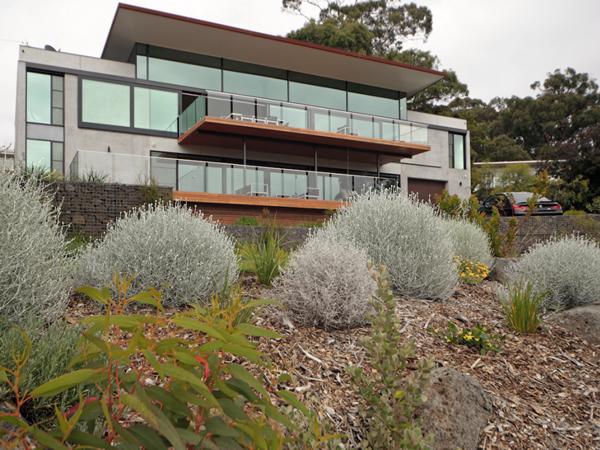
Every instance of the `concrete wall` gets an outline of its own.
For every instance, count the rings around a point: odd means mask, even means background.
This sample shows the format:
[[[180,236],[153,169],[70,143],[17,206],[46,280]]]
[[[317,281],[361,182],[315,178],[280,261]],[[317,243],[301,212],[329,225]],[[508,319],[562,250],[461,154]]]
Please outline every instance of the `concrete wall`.
[[[408,111],[408,120],[429,124],[428,137],[431,151],[405,160],[399,165],[400,169],[402,186],[407,186],[409,178],[420,178],[447,182],[447,188],[450,194],[455,194],[463,198],[467,198],[471,195],[470,182],[470,143],[466,120],[412,111]],[[449,167],[449,141],[448,136],[449,130],[466,132],[466,159],[467,163],[466,170],[453,169]]]
[[[148,156],[151,151],[190,153],[200,153],[200,149],[188,146],[180,147],[175,138],[171,138],[129,133],[78,128],[78,75],[66,73],[65,78],[64,98],[65,104],[65,120],[64,127],[40,125],[26,125],[25,103],[26,99],[26,63],[47,67],[65,68],[71,71],[81,71],[135,79],[135,65],[61,52],[49,51],[22,46],[18,65],[15,154],[17,160],[24,160],[26,137],[64,141],[65,172],[68,173],[70,164],[77,151],[107,151],[110,146],[110,152]],[[431,151],[413,158],[385,164],[383,172],[394,174],[401,174],[401,185],[406,188],[409,178],[420,178],[447,182],[448,191],[464,198],[470,196],[470,166],[465,170],[449,169],[448,134],[449,130],[466,132],[466,121],[457,119],[412,111],[408,111],[408,120],[429,124],[428,135]],[[226,155],[221,148],[209,149],[202,148],[203,154]],[[467,162],[469,159],[469,137],[467,132],[466,144]],[[286,158],[282,158],[282,162],[291,162]]]

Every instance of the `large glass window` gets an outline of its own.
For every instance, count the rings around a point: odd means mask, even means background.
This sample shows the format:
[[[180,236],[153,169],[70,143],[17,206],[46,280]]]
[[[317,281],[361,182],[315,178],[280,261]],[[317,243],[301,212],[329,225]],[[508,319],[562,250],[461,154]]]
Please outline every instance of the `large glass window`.
[[[285,80],[259,75],[223,70],[223,90],[226,92],[246,95],[279,100],[287,100],[287,81]]]
[[[27,166],[29,167],[42,168],[46,170],[50,170],[52,157],[51,156],[51,142],[49,141],[28,139],[26,144],[27,160]]]
[[[399,118],[399,104],[397,99],[388,98],[376,96],[353,92],[348,92],[348,110],[353,112],[369,114],[394,118]]]
[[[449,133],[450,167],[457,169],[466,169],[465,137],[465,135],[461,134]]]
[[[26,94],[27,100],[26,104],[27,110],[27,121],[30,122],[59,125],[63,125],[63,95],[64,85],[62,76],[31,72],[27,72],[27,90]]]
[[[62,142],[53,142],[45,140],[27,139],[26,144],[27,166],[50,171],[51,170],[63,174],[64,147]]]
[[[46,74],[27,72],[27,121],[30,122],[44,123],[51,124],[51,76]]]
[[[83,122],[117,126],[131,127],[130,112],[130,87],[127,85],[101,81],[83,79],[81,93],[82,97],[81,102],[82,107],[81,118]]]
[[[333,88],[308,84],[293,81],[289,81],[289,97],[290,101],[298,103],[319,106],[327,108],[346,110],[346,91]]]
[[[136,87],[134,89],[134,126],[137,128],[150,129],[164,131],[177,132],[178,100],[178,94],[173,92]]]
[[[221,70],[217,68],[201,66],[192,64],[149,57],[147,62],[148,66],[148,79],[155,81],[213,90],[221,90]]]

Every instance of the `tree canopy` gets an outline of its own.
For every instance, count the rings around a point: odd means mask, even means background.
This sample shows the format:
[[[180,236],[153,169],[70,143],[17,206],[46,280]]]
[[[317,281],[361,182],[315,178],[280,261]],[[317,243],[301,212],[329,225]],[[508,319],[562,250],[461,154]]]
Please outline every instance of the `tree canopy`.
[[[452,69],[444,70],[438,57],[426,50],[407,48],[407,43],[416,39],[426,40],[433,28],[433,16],[428,7],[397,0],[282,0],[284,10],[301,14],[308,20],[302,27],[289,33],[289,37],[438,70],[443,70],[445,78],[408,99],[408,109],[449,115],[467,120],[470,132],[471,158],[475,161],[512,161],[536,159],[550,161],[545,169],[555,178],[560,177],[561,189],[567,189],[573,195],[564,200],[575,207],[593,210],[594,203],[600,211],[600,95],[598,84],[586,73],[581,73],[572,68],[557,69],[547,75],[546,80],[531,83],[532,95],[524,97],[495,98],[487,102],[469,96],[469,89]]]
[[[432,112],[438,110],[440,104],[446,103],[455,98],[468,95],[467,85],[458,80],[457,74],[451,70],[442,70],[440,60],[428,51],[404,48],[407,41],[418,39],[426,39],[432,31],[432,14],[429,8],[412,3],[403,3],[398,0],[360,0],[350,3],[339,0],[282,0],[283,9],[303,15],[308,21],[300,28],[289,33],[288,37],[368,55],[378,56],[387,59],[443,71],[446,75],[444,79],[414,96],[408,100],[409,108]],[[307,8],[315,13],[312,17],[304,12]]]

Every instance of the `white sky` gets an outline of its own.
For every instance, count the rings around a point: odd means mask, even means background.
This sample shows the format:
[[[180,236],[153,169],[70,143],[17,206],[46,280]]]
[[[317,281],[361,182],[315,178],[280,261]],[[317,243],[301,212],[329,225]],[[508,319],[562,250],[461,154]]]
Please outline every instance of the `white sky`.
[[[417,4],[429,6],[433,14],[433,32],[427,42],[411,42],[406,45],[427,49],[438,55],[444,68],[456,69],[460,79],[468,84],[471,96],[488,100],[495,96],[526,95],[531,93],[529,86],[533,81],[543,80],[547,72],[570,66],[581,72],[588,72],[595,78],[600,77],[600,0],[414,0]],[[0,0],[0,107],[0,145],[14,141],[14,112],[18,47],[21,42],[40,47],[49,44],[64,51],[94,56],[100,56],[117,4],[116,0]],[[281,0],[126,0],[133,4],[263,32],[281,35],[302,25],[304,19],[281,11]]]

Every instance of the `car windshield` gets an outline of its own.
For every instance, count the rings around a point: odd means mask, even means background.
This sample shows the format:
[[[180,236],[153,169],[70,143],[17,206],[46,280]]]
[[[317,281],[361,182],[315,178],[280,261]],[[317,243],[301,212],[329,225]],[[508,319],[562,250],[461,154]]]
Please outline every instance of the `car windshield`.
[[[527,203],[529,200],[534,194],[530,192],[513,192],[511,194],[513,198],[515,203]],[[548,198],[544,197],[540,197],[536,199],[538,200],[536,201],[550,201]]]

